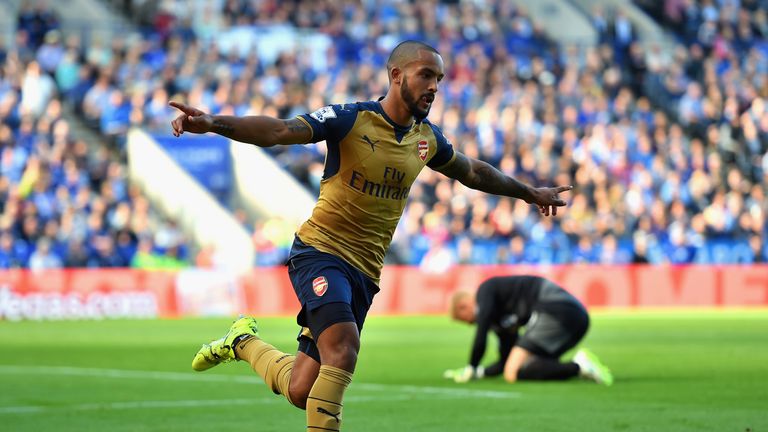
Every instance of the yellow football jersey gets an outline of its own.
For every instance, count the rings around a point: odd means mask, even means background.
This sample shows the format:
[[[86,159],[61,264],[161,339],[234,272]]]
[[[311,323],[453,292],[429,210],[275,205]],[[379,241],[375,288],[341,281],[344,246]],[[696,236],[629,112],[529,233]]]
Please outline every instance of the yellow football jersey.
[[[412,183],[425,165],[435,169],[452,162],[455,157],[454,149],[437,127],[426,120],[418,121],[407,127],[395,124],[384,112],[379,102],[372,101],[350,104],[326,106],[310,114],[297,116],[311,127],[313,134],[310,142],[327,141],[327,150],[323,179],[320,186],[320,194],[311,216],[298,230],[297,235],[302,242],[319,250],[342,258],[378,283],[385,255],[405,206]]]

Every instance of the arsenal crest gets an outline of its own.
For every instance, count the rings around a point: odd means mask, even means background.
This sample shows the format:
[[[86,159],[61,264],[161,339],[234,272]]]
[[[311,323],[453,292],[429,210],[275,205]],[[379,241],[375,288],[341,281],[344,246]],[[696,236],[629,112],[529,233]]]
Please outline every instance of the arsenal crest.
[[[418,152],[419,156],[422,161],[425,161],[427,157],[429,148],[428,142],[424,140],[422,140],[418,142]]]
[[[314,279],[312,284],[313,286],[313,290],[317,296],[322,296],[327,291],[328,285],[327,279],[323,275]]]

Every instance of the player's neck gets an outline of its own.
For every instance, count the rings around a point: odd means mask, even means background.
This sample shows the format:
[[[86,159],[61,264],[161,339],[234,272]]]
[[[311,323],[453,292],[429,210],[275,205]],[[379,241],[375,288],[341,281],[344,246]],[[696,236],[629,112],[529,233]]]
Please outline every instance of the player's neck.
[[[385,114],[396,124],[406,128],[411,126],[414,120],[414,117],[404,105],[403,103],[396,101],[394,97],[388,94],[380,103]]]

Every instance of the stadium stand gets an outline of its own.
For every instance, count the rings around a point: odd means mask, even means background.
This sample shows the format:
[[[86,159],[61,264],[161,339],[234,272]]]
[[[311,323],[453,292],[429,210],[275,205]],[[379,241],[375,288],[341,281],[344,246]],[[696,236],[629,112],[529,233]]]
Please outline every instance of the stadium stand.
[[[103,133],[117,135],[124,131],[117,115],[105,105],[116,104],[118,92],[99,92],[98,84],[91,84],[91,66],[87,48],[82,46],[76,37],[64,38],[60,31],[58,16],[43,3],[24,3],[19,10],[14,43],[0,50],[3,66],[0,70],[0,268],[129,267],[177,268],[187,264],[188,246],[172,220],[166,220],[150,208],[142,194],[127,182],[124,159],[111,146],[88,142],[74,132],[73,120],[64,114],[69,103],[83,108],[83,113],[99,113],[97,119]]]
[[[434,44],[445,58],[448,75],[430,115],[460,151],[487,161],[526,182],[575,184],[568,209],[555,219],[541,218],[528,204],[479,194],[426,169],[415,184],[388,258],[391,263],[414,264],[434,272],[456,263],[748,263],[768,260],[767,227],[768,143],[766,17],[760,2],[743,0],[740,7],[717,8],[712,1],[665,2],[665,7],[678,11],[661,22],[680,44],[665,50],[642,45],[620,10],[593,10],[591,19],[601,42],[595,46],[558,45],[521,9],[506,1],[452,2],[364,2],[361,9],[344,2],[255,2],[240,0],[196,3],[146,0],[110,2],[138,25],[142,36],[88,44],[57,34],[53,26],[40,34],[25,30],[26,15],[20,15],[15,44],[0,54],[9,58],[0,82],[3,153],[3,230],[12,234],[0,237],[0,266],[9,237],[27,266],[41,231],[58,233],[48,247],[67,265],[67,250],[86,249],[89,258],[70,261],[84,265],[109,265],[104,256],[136,257],[137,239],[157,239],[161,229],[148,222],[150,210],[125,181],[120,162],[111,160],[107,151],[89,154],[84,144],[59,145],[60,168],[53,169],[48,155],[29,143],[47,129],[52,150],[67,128],[56,117],[56,106],[68,102],[119,151],[125,131],[132,126],[167,135],[171,99],[183,100],[207,111],[240,115],[257,112],[287,118],[327,104],[378,98],[387,86],[383,65],[390,48],[400,39],[419,38]],[[270,155],[315,193],[323,171],[324,145],[271,148]],[[285,257],[293,228],[277,218],[256,222],[252,228],[259,266],[279,264]],[[128,220],[141,221],[119,242]],[[61,204],[66,189],[73,204]],[[32,114],[18,117],[18,106]],[[35,263],[53,263],[42,255]],[[210,262],[207,249],[199,262]],[[72,241],[73,231],[87,233]],[[32,181],[33,174],[50,180]]]

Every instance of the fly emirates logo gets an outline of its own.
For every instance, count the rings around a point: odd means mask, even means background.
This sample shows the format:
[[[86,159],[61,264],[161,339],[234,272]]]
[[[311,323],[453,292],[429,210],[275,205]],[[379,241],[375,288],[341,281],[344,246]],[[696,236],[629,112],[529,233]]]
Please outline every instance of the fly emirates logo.
[[[350,178],[347,184],[350,187],[365,194],[379,198],[397,200],[403,200],[407,198],[410,189],[410,185],[402,185],[407,173],[393,167],[385,166],[383,169],[383,180],[379,182],[372,181],[365,177],[362,173],[352,169]]]

